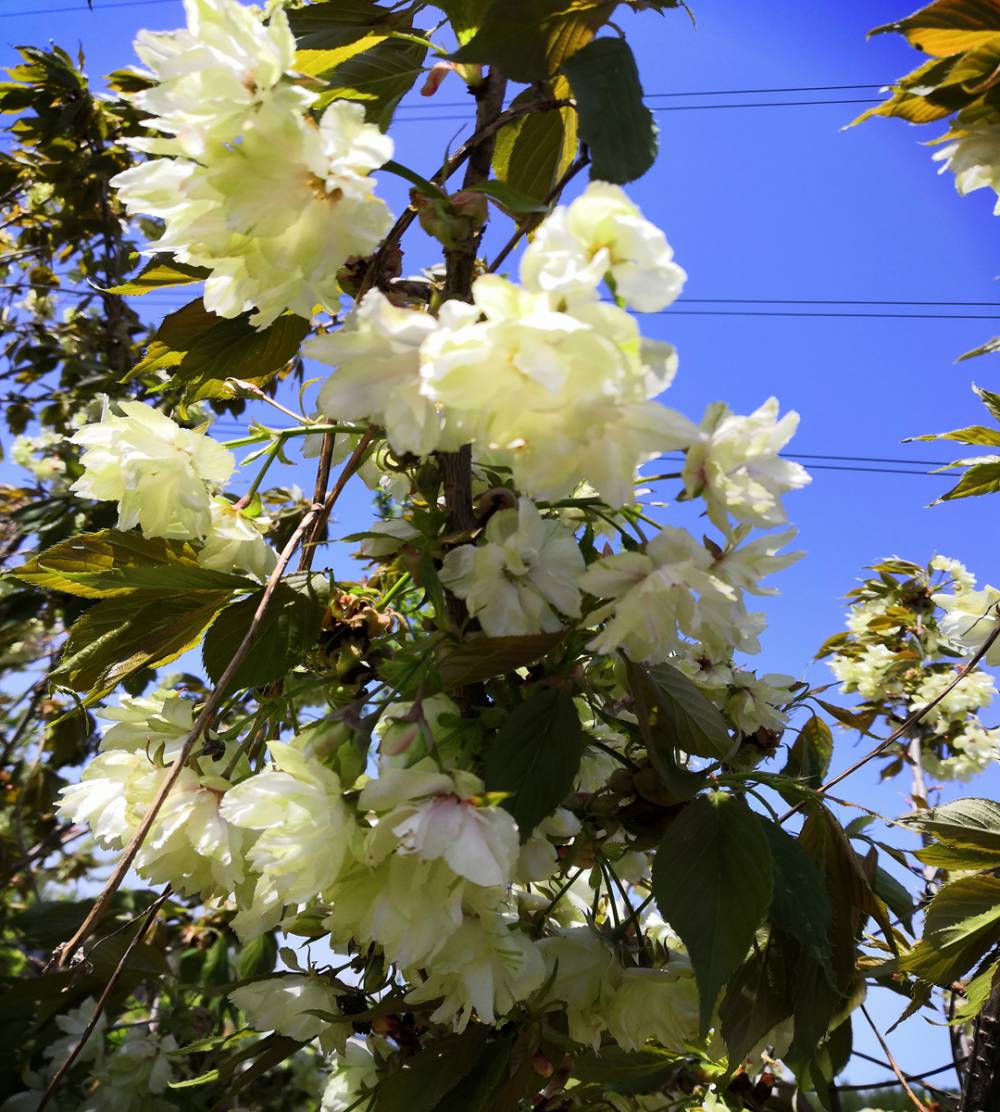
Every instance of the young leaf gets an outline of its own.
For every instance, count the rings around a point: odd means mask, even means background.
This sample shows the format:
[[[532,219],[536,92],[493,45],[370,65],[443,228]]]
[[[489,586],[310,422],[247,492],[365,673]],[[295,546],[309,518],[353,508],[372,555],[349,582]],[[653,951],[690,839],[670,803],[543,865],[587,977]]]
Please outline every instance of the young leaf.
[[[904,19],[874,28],[870,35],[894,32],[904,35],[913,47],[931,55],[944,57],[973,49],[1000,31],[1000,14],[992,0],[935,0]]]
[[[1000,853],[1000,803],[992,800],[979,798],[965,798],[925,811],[918,812],[904,817],[900,822],[922,833],[927,834],[950,846],[989,851]]]
[[[308,320],[286,312],[266,329],[259,331],[249,324],[247,314],[232,319],[222,318],[208,311],[200,299],[169,315],[161,323],[143,359],[128,373],[131,379],[155,370],[171,369],[175,379],[193,388],[207,381],[231,377],[259,379],[280,370],[297,352],[310,326]]]
[[[507,182],[496,180],[491,180],[482,183],[470,186],[467,191],[482,192],[488,196],[507,212],[517,215],[544,213],[548,211],[548,205],[516,189]]]
[[[104,291],[113,294],[139,296],[155,290],[183,285],[199,283],[209,276],[211,272],[205,268],[189,266],[176,260],[171,255],[158,255],[153,257],[138,275],[122,284]]]
[[[88,704],[111,690],[125,677],[143,668],[157,667],[170,662],[195,644],[216,613],[231,597],[231,591],[215,589],[178,592],[148,591],[103,600],[85,613],[72,627],[59,666],[51,675],[54,682],[78,692],[90,692]]]
[[[773,822],[759,818],[770,847],[773,865],[773,890],[769,917],[783,932],[796,939],[817,962],[828,966],[831,957],[830,934],[832,915],[830,900],[819,871],[796,839]]]
[[[741,800],[729,794],[718,792],[698,797],[671,823],[655,857],[651,883],[659,911],[685,943],[699,987],[701,1030],[707,1031],[721,987],[746,957],[756,931],[771,902],[773,890],[771,851],[757,816]]]
[[[652,114],[643,101],[643,92],[633,53],[625,40],[617,37],[596,39],[563,63],[563,71],[568,78],[577,104],[581,140],[589,147],[591,158],[591,178],[622,184],[640,178],[654,163],[657,151],[657,131]]]
[[[976,461],[972,461],[956,486],[937,499],[930,505],[935,505],[944,501],[993,493],[1000,490],[1000,456],[985,456]]]
[[[493,167],[496,178],[525,195],[544,201],[573,161],[577,147],[577,115],[573,108],[562,108],[543,112],[528,113],[508,123],[499,131],[493,159]],[[552,84],[552,95],[560,100],[570,94],[568,81],[560,75]],[[512,108],[536,99],[536,90],[530,88],[512,101]]]
[[[297,665],[318,640],[326,606],[325,597],[308,584],[298,590],[286,580],[278,585],[254,641],[231,681],[230,690],[260,686],[280,678]],[[203,660],[206,671],[213,682],[218,681],[247,633],[263,594],[259,591],[228,607],[219,616],[206,637],[203,649]]]
[[[10,573],[13,577],[39,588],[56,590],[86,598],[105,598],[128,594],[140,588],[154,588],[163,590],[204,589],[240,589],[254,586],[253,581],[237,576],[201,568],[197,563],[195,550],[188,542],[144,537],[138,534],[108,529],[92,533],[82,533],[63,541],[36,555]]]
[[[795,742],[790,749],[783,774],[803,782],[806,786],[816,789],[820,787],[829,768],[833,750],[833,738],[829,726],[818,716],[812,715],[801,729]]]
[[[966,972],[1000,940],[1000,877],[977,875],[963,877],[942,887],[929,905],[924,924],[924,935],[914,948],[899,960],[899,966],[925,980],[938,984],[948,984]]]
[[[392,14],[390,10],[380,6],[373,0],[321,0],[303,7],[287,10],[288,22],[299,50],[321,50],[336,47],[363,35],[367,29],[386,23]]]
[[[387,39],[349,58],[322,75],[328,87],[316,104],[321,107],[338,98],[363,102],[368,121],[386,129],[399,102],[412,86],[423,70],[427,47],[419,43],[394,39]]]
[[[1000,336],[992,338],[975,348],[961,354],[956,361],[959,362],[984,355],[997,353],[1000,349]]]
[[[572,695],[564,688],[538,687],[509,714],[487,751],[485,777],[487,790],[513,793],[502,804],[517,821],[522,841],[526,840],[538,824],[556,808],[571,791],[584,749],[582,729]]]

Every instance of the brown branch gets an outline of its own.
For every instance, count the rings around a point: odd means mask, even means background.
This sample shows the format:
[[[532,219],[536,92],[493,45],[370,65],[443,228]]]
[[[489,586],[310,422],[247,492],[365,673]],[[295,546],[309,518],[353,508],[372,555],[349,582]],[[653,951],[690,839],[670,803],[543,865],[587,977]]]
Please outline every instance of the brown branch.
[[[237,669],[246,657],[256,638],[265,615],[284,572],[300,542],[315,522],[324,522],[353,472],[373,433],[370,428],[344,467],[336,485],[321,505],[315,502],[304,515],[280,555],[245,635],[206,702],[136,832],[101,892],[94,906],[74,936],[55,950],[47,968],[63,968],[106,912],[111,900],[123,881],[151,828],[167,796],[180,775],[197,742],[208,727]]]
[[[993,629],[977,652],[956,674],[955,678],[939,695],[922,707],[912,712],[892,734],[846,770],[820,786],[817,790],[817,794],[824,794],[865,765],[886,751],[903,736],[931,710],[937,705],[969,674],[974,670],[1000,636],[1000,617],[998,617]],[[783,823],[802,809],[808,801],[804,799],[795,805],[779,818],[779,823]]]
[[[57,1088],[80,1054],[93,1033],[111,995],[124,972],[131,957],[146,936],[162,906],[171,893],[169,884],[150,906],[142,923],[135,936],[127,947],[98,999],[92,1016],[80,1038],[51,1080],[37,1108],[41,1112],[49,1103]]]
[[[883,1036],[871,1017],[866,1007],[862,1004],[860,1009],[873,1032],[893,1072],[896,1076],[904,1090],[918,1112],[928,1112],[927,1106],[918,1098],[910,1086],[906,1076],[901,1070],[890,1050]]]

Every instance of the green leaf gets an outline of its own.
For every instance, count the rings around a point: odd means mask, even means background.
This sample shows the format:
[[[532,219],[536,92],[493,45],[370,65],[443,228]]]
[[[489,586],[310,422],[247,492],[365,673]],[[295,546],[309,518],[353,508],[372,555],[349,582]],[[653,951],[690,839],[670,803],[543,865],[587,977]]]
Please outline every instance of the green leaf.
[[[772,931],[763,943],[730,979],[719,1009],[722,1035],[729,1053],[729,1072],[735,1071],[753,1047],[776,1026],[792,1014],[795,1001],[794,985],[795,968],[782,948],[780,936]]]
[[[491,180],[468,187],[466,191],[482,192],[499,204],[501,208],[512,214],[519,215],[524,214],[547,213],[548,205],[525,193],[518,190],[505,181]]]
[[[489,5],[490,0],[435,0],[435,6],[444,11],[459,43],[464,44],[474,37],[480,26],[484,15]]]
[[[232,591],[215,589],[178,592],[152,591],[105,599],[86,612],[72,627],[59,665],[51,676],[54,682],[77,692],[90,692],[88,704],[110,691],[124,678],[143,668],[154,668],[170,662],[195,645],[217,612],[231,597]]]
[[[129,373],[129,379],[154,371],[170,370],[175,380],[194,388],[210,380],[221,380],[231,377],[259,380],[277,372],[295,356],[310,327],[308,320],[286,312],[270,326],[259,331],[248,322],[248,313],[232,319],[223,318],[205,309],[203,302],[199,299],[168,315],[160,325],[142,360]]]
[[[104,292],[123,295],[143,295],[154,290],[202,282],[211,274],[210,270],[181,263],[169,255],[157,255],[152,258],[138,275],[122,284],[110,288]]]
[[[563,62],[563,71],[568,78],[577,104],[581,139],[591,151],[591,178],[622,184],[638,179],[652,166],[657,154],[657,130],[651,112],[645,104],[637,67],[631,49],[623,38],[598,38]]]
[[[959,362],[984,355],[1000,352],[1000,336],[992,338],[981,345],[960,355],[957,360]]]
[[[358,101],[364,104],[367,119],[385,130],[400,100],[409,90],[423,70],[427,48],[419,43],[388,39],[348,59],[322,75],[328,87],[317,103],[321,107],[337,99]]]
[[[935,984],[949,984],[964,973],[1000,940],[1000,877],[977,875],[960,878],[940,888],[926,911],[923,937],[913,949],[899,959],[899,967]]]
[[[86,598],[106,598],[126,595],[141,589],[177,590],[222,589],[236,590],[255,587],[255,582],[243,577],[201,568],[197,563],[195,549],[187,542],[143,537],[139,534],[109,529],[91,533],[78,534],[34,556],[8,574],[38,588],[56,590]]]
[[[972,445],[992,447],[1000,446],[1000,430],[978,425],[936,434],[929,434],[911,438],[907,438],[907,442],[919,441],[951,440]]]
[[[962,476],[958,484],[931,504],[938,504],[944,501],[973,496],[978,496],[993,493],[1000,489],[1000,457],[983,457],[983,461],[972,463]]]
[[[372,31],[364,29],[353,29],[355,33],[346,41],[336,46],[332,46],[321,49],[299,49],[295,56],[295,69],[305,75],[321,78],[352,58],[385,42],[389,37],[388,31]]]
[[[273,972],[277,958],[277,944],[273,933],[268,932],[260,935],[241,945],[236,958],[236,970],[239,981],[246,981]]]
[[[299,663],[318,640],[326,607],[325,594],[318,590],[327,580],[317,575],[298,589],[287,578],[278,584],[250,649],[231,680],[229,690],[258,687],[282,677]],[[245,599],[229,606],[219,615],[205,639],[203,661],[206,671],[213,683],[217,683],[246,635],[264,592],[260,590]]]
[[[979,798],[965,798],[925,811],[916,812],[899,820],[904,825],[935,838],[951,846],[1000,853],[1000,803],[992,800]]]
[[[904,19],[877,27],[871,31],[871,35],[894,32],[904,35],[915,48],[929,54],[942,57],[974,49],[987,39],[1000,32],[1000,14],[993,0],[935,0]]]
[[[769,915],[773,923],[798,942],[819,964],[828,965],[831,957],[830,931],[832,920],[832,910],[829,897],[818,869],[797,840],[773,822],[759,818],[770,848],[773,865],[773,892]]]
[[[543,112],[532,112],[513,120],[499,131],[493,158],[493,167],[496,177],[522,194],[544,201],[573,161],[577,147],[577,116],[574,109],[562,108]],[[568,80],[559,75],[552,84],[552,95],[559,100],[567,97],[570,92]],[[528,89],[514,99],[510,107],[519,107],[536,99],[535,89]]]
[[[477,1068],[486,1046],[486,1033],[482,1027],[472,1026],[460,1035],[452,1036],[419,1050],[416,1054],[402,1060],[398,1068],[384,1077],[375,1090],[373,1112],[433,1112],[443,1098]]]
[[[658,1091],[687,1066],[685,1060],[658,1048],[646,1047],[636,1051],[626,1051],[612,1043],[597,1051],[585,1050],[574,1056],[573,1078],[584,1083],[599,1083],[621,1094],[640,1094]]]
[[[989,412],[996,420],[1000,421],[1000,394],[995,393],[973,384],[972,388],[974,393],[979,397]]]
[[[962,1024],[972,1022],[983,1008],[1000,978],[1000,959],[989,965],[966,984],[964,1002],[955,1011],[950,1021],[953,1024]]]
[[[876,866],[871,883],[873,891],[888,907],[897,918],[912,932],[913,928],[912,919],[916,909],[912,896],[898,880],[880,866]]]
[[[522,842],[526,840],[537,825],[557,807],[571,791],[584,749],[582,729],[572,695],[564,688],[542,687],[536,689],[508,715],[497,735],[490,744],[486,757],[485,777],[487,790],[513,793],[502,804],[517,821]]]
[[[936,868],[951,871],[979,871],[1000,868],[1000,850],[979,849],[941,844],[932,844],[912,852],[922,863]]]
[[[664,714],[661,709],[662,693],[642,667],[629,661],[627,665],[629,688],[632,694],[640,733],[652,763],[660,779],[678,802],[689,800],[703,788],[707,780],[707,773],[690,771],[682,767],[678,759],[675,736],[669,715]]]
[[[385,24],[392,16],[392,12],[371,0],[324,0],[287,11],[288,21],[299,50],[321,50],[340,46],[353,40],[353,36],[363,35],[367,29]]]
[[[698,797],[671,823],[653,861],[652,888],[659,911],[684,942],[699,985],[701,1030],[707,1031],[720,989],[745,958],[760,923],[772,900],[773,878],[770,849],[757,816],[742,801],[731,795],[719,792]]]
[[[515,1038],[509,1037],[488,1042],[476,1061],[474,1070],[469,1072],[434,1108],[434,1112],[493,1112],[498,1091],[507,1080]]]
[[[833,749],[833,738],[829,726],[818,716],[812,715],[802,728],[795,742],[790,749],[783,774],[801,781],[807,786],[816,789],[820,787],[830,766]]]
[[[565,635],[561,632],[530,635],[471,639],[444,647],[438,667],[444,685],[449,688],[460,687],[500,675],[505,675],[540,659],[562,642]]]
[[[447,194],[436,185],[408,167],[393,160],[389,160],[381,166],[380,170],[392,173],[408,181],[420,192],[430,198],[450,207],[451,202]]]
[[[530,83],[551,78],[568,59],[591,41],[595,32],[610,16],[615,6],[613,0],[491,0],[476,34],[450,58],[454,61],[495,65],[514,81]]]
[[[724,761],[733,755],[736,744],[721,713],[695,683],[671,665],[660,664],[645,669],[635,666],[635,671],[644,674],[649,684],[649,710],[649,717],[654,743],[658,746],[665,743],[688,754]]]
[[[878,712],[872,709],[856,710],[840,707],[817,698],[816,702],[836,720],[841,724],[849,728],[856,729],[864,734],[869,734]]]

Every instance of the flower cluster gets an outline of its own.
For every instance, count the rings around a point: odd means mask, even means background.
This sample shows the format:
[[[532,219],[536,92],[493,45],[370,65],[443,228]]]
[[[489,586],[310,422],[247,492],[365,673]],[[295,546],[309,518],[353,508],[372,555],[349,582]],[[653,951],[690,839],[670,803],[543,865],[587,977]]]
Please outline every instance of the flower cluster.
[[[975,579],[959,561],[938,555],[926,568],[893,558],[875,567],[882,574],[856,590],[847,623],[849,632],[831,641],[830,666],[845,693],[857,693],[868,706],[890,715],[895,707],[904,716],[932,704],[917,728],[922,760],[927,770],[940,779],[967,780],[1000,759],[1000,729],[986,727],[978,715],[990,707],[998,693],[994,677],[984,671],[973,672],[956,685],[955,656],[965,656],[981,647],[996,623],[1000,592],[990,586],[977,591]],[[1000,654],[995,647],[987,653],[986,664],[1000,664]]]
[[[252,322],[262,329],[287,310],[310,318],[317,306],[333,308],[341,295],[336,273],[348,258],[370,254],[391,225],[392,217],[385,203],[375,196],[370,172],[392,158],[393,144],[378,128],[365,122],[363,106],[345,101],[333,101],[317,119],[309,113],[319,95],[297,82],[294,67],[295,43],[284,11],[278,6],[267,19],[235,0],[186,0],[188,29],[166,33],[142,33],[136,45],[152,86],[134,95],[139,108],[152,114],[145,123],[161,135],[132,144],[156,157],[118,174],[112,182],[129,213],[159,217],[165,230],[150,250],[170,252],[183,263],[206,268],[205,307],[227,318],[252,310]]]
[[[80,462],[83,472],[70,489],[89,499],[118,502],[118,527],[124,531],[138,526],[144,536],[201,542],[196,556],[202,566],[221,571],[243,570],[264,579],[276,563],[274,552],[265,542],[260,529],[267,521],[253,521],[216,493],[232,474],[236,463],[231,453],[204,432],[185,429],[152,406],[134,400],[117,403],[118,414],[107,407],[100,420],[83,426],[71,439],[82,448]]]

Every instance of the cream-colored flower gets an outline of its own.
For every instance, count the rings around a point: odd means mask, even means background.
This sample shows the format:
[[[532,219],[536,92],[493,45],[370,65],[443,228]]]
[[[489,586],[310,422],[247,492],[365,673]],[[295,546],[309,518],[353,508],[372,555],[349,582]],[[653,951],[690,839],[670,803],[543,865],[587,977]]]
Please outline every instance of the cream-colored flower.
[[[771,673],[758,677],[747,671],[739,669],[733,671],[730,683],[730,691],[725,703],[725,710],[731,722],[743,733],[749,735],[762,728],[775,732],[782,732],[787,722],[787,712],[782,708],[793,698],[791,689],[797,682],[792,676]]]
[[[262,532],[268,521],[248,517],[225,499],[213,499],[211,506],[211,525],[203,546],[198,553],[198,561],[201,566],[223,572],[247,572],[262,581],[266,579],[277,563],[277,555],[264,539]]]
[[[780,525],[787,520],[780,498],[783,493],[803,487],[812,480],[801,465],[780,457],[779,453],[793,436],[798,424],[798,414],[790,411],[778,421],[778,400],[772,397],[748,417],[734,415],[723,402],[709,405],[701,426],[701,435],[688,450],[683,473],[685,489],[689,497],[704,497],[710,518],[722,530],[728,532],[730,515],[737,520],[761,527]]]
[[[250,906],[242,907],[233,923],[244,937],[252,937],[276,925],[286,905],[299,906],[333,885],[348,860],[353,821],[343,801],[338,776],[291,745],[272,741],[268,746],[275,766],[250,777],[226,792],[221,805],[222,816],[235,827],[259,832],[246,856],[258,877]]]
[[[556,519],[543,518],[531,500],[521,498],[516,509],[503,510],[491,516],[485,531],[485,544],[459,546],[448,553],[440,571],[441,582],[458,597],[466,601],[471,615],[478,618],[485,633],[492,637],[552,632],[563,627],[557,612],[574,618],[580,615],[579,579],[586,566],[573,534]]]
[[[441,441],[442,419],[435,404],[421,392],[420,345],[439,327],[436,319],[427,312],[394,306],[379,290],[369,291],[340,328],[315,337],[304,345],[304,354],[338,369],[320,389],[318,404],[321,411],[335,421],[362,419],[382,425],[395,452],[428,455]]]
[[[371,1037],[367,1044],[355,1039],[349,1039],[342,1053],[336,1054],[330,1061],[331,1072],[321,1099],[320,1112],[370,1112],[374,1097],[367,1100],[361,1098],[373,1091],[377,1082],[377,1058],[372,1048],[378,1041]]]
[[[605,1014],[608,1031],[624,1050],[638,1050],[651,1038],[666,1050],[683,1053],[687,1045],[698,1041],[699,998],[697,985],[689,963],[680,955],[674,955],[667,969],[631,968],[622,970],[610,1004]]]
[[[934,160],[942,162],[939,173],[951,170],[955,175],[956,190],[963,195],[982,188],[989,188],[999,195],[993,213],[1000,216],[1000,125],[971,125],[956,141],[938,149],[933,156]]]
[[[138,525],[145,536],[182,539],[203,538],[212,529],[212,507],[211,488],[227,482],[235,466],[232,454],[209,436],[183,428],[155,408],[137,401],[118,402],[119,416],[106,409],[101,421],[85,425],[70,439],[84,448],[79,460],[85,472],[70,488],[85,498],[119,502],[119,528],[126,530]]]
[[[541,224],[521,259],[520,273],[524,286],[566,297],[591,294],[607,276],[618,296],[635,309],[648,313],[661,310],[676,300],[688,276],[673,260],[673,253],[661,229],[644,219],[639,209],[619,186],[594,180],[569,206],[558,206]]]
[[[608,620],[588,647],[597,652],[610,653],[621,646],[633,660],[663,660],[672,652],[683,651],[683,636],[705,641],[711,635],[731,643],[746,633],[744,616],[739,613],[737,591],[712,573],[712,555],[686,531],[668,525],[647,543],[645,552],[625,551],[599,559],[588,567],[580,586],[591,595],[612,600],[588,615],[588,625]]]
[[[337,990],[331,982],[317,975],[305,974],[284,974],[242,985],[229,993],[229,1001],[246,1013],[251,1025],[256,1030],[266,1032],[274,1031],[302,1042],[307,1042],[330,1030],[331,1021],[309,1013],[317,1010],[339,1015],[340,1010],[337,1004]],[[338,1041],[347,1038],[351,1029],[349,1024],[333,1024],[338,1030]]]
[[[611,951],[602,939],[588,926],[564,930],[539,942],[548,977],[552,978],[545,998],[565,1003],[570,1038],[577,1042],[598,1049],[602,1032],[606,1027],[605,1016],[614,997],[613,972],[617,964]]]
[[[942,725],[954,721],[963,721],[975,712],[989,706],[998,693],[993,675],[982,671],[976,671],[967,675],[946,695],[924,715],[924,722],[928,725]],[[926,673],[911,697],[914,706],[922,706],[931,702],[948,688],[956,678],[956,672],[948,668],[944,670]]]
[[[933,601],[946,612],[939,622],[941,634],[969,653],[977,651],[981,647],[1000,619],[1000,590],[987,584],[983,589],[958,592],[954,594],[943,592],[933,594]],[[1000,666],[1000,638],[993,645],[984,658],[986,665]]]
[[[278,7],[265,24],[257,11],[234,0],[184,0],[188,27],[170,32],[140,31],[135,42],[136,52],[157,83],[130,96],[134,104],[152,117],[144,121],[146,126],[173,137],[182,152],[196,159],[239,136],[252,114],[262,104],[279,97],[291,111],[307,107],[317,95],[284,80],[294,68],[295,43],[284,11]]]
[[[151,757],[158,756],[162,763],[169,763],[174,759],[193,728],[194,702],[175,691],[158,689],[146,696],[133,696],[122,693],[118,706],[103,708],[96,712],[98,717],[114,724],[104,732],[100,745],[102,752],[121,750],[132,752],[139,750]]]

